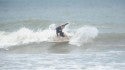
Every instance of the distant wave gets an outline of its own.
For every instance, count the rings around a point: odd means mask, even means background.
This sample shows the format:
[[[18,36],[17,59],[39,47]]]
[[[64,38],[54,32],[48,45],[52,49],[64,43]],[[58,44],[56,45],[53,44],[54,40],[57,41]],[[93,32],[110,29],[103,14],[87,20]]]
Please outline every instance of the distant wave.
[[[40,29],[36,31],[34,31],[25,27],[23,27],[18,30],[14,32],[7,32],[1,31],[0,34],[0,48],[3,48],[12,46],[17,45],[26,44],[34,42],[38,42],[49,41],[47,40],[51,38],[49,37],[53,37],[56,36],[55,30],[56,24],[51,24],[47,29],[41,30]],[[68,36],[72,36],[71,37],[69,41],[69,44],[74,45],[81,46],[81,45],[90,41],[94,39],[98,34],[98,29],[96,27],[92,26],[83,26],[77,29],[70,29],[67,25],[65,29],[64,30],[64,31]]]

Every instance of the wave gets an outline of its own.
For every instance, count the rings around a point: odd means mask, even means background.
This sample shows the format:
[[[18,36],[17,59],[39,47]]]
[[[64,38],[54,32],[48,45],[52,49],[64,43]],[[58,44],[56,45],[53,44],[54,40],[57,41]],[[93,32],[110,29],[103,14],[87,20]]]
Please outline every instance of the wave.
[[[23,27],[16,31],[12,32],[10,32],[0,31],[0,48],[3,48],[16,45],[26,44],[34,42],[41,42],[46,41],[47,43],[49,39],[56,36],[56,32],[55,30],[56,24],[50,24],[48,28],[43,30],[39,29],[36,31],[29,29],[25,27]],[[71,37],[69,41],[69,44],[74,45],[80,46],[85,43],[87,43],[95,38],[98,34],[98,29],[96,27],[90,26],[83,26],[77,29],[71,29],[68,27],[71,25],[66,26],[64,30],[63,30],[65,34]]]
[[[98,34],[98,29],[96,27],[90,26],[84,26],[82,27],[77,29],[76,31],[70,40],[70,42],[69,43],[74,45],[81,46],[82,44],[87,43],[93,40]]]

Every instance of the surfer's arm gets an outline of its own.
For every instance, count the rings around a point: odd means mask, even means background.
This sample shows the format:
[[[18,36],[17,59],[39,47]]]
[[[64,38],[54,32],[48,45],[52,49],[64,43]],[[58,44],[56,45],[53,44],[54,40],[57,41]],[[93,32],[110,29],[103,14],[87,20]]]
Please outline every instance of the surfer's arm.
[[[63,25],[65,26],[69,24],[70,23],[66,23],[66,24]]]

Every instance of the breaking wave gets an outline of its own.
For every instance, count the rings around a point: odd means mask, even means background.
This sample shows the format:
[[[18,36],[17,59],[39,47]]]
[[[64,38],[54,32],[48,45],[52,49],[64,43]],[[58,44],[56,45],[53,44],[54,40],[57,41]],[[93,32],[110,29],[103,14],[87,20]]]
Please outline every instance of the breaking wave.
[[[17,45],[26,44],[34,42],[41,42],[45,41],[48,42],[48,41],[51,37],[55,37],[56,35],[55,30],[56,24],[51,24],[48,28],[43,30],[39,29],[36,31],[29,29],[25,27],[19,29],[19,30],[12,32],[10,32],[0,31],[0,48],[1,48]],[[70,35],[69,44],[74,45],[80,46],[85,43],[87,43],[95,38],[98,34],[98,29],[96,27],[90,26],[84,26],[77,29],[71,29],[70,30],[69,25],[63,30],[69,37]]]

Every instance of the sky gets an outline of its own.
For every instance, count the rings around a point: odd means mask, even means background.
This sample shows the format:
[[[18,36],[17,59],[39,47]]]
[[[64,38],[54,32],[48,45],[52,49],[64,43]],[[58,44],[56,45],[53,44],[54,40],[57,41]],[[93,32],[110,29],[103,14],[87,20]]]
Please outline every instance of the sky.
[[[75,21],[88,22],[101,23],[99,22],[110,23],[124,23],[125,21],[125,0],[0,0],[0,19],[1,21],[12,20],[29,19],[40,19],[56,21]]]

